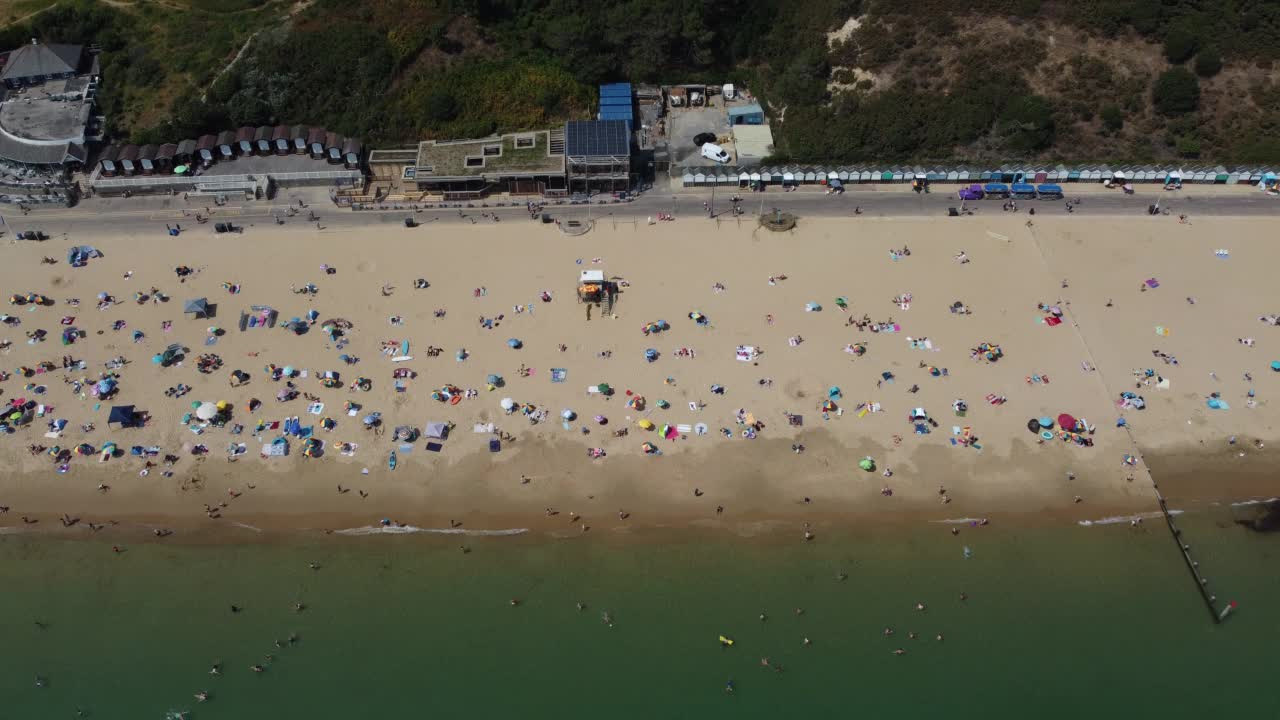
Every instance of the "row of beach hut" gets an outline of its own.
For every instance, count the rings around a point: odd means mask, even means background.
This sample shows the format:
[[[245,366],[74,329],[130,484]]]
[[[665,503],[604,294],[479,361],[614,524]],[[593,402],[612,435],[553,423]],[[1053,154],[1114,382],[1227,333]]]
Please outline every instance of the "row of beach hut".
[[[242,127],[237,131],[224,131],[216,135],[209,134],[175,143],[141,145],[107,146],[99,156],[98,164],[103,177],[165,174],[190,171],[196,166],[207,168],[218,162],[226,162],[247,156],[276,156],[309,154],[315,160],[325,159],[331,164],[342,164],[349,169],[356,169],[361,165],[362,147],[360,141],[318,128],[278,125],[280,126]]]
[[[790,185],[811,184],[842,185],[846,183],[907,183],[917,181],[962,183],[979,182],[1044,184],[1120,180],[1129,183],[1164,183],[1172,176],[1180,177],[1183,182],[1190,184],[1257,184],[1273,171],[1266,168],[1227,168],[1220,166],[1202,167],[1118,166],[1098,165],[1079,167],[1058,166],[1053,168],[1016,166],[985,170],[970,168],[841,167],[831,168],[805,166],[742,168],[728,167],[685,167],[681,175],[683,184],[690,187],[721,185],[746,187],[757,184]]]

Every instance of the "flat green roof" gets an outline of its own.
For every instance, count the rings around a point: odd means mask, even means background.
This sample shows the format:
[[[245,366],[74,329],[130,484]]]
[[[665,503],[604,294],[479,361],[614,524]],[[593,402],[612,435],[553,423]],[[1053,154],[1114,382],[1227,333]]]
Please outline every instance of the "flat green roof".
[[[535,131],[474,140],[444,141],[424,141],[418,147],[416,179],[474,177],[505,175],[563,173],[565,166],[564,154],[548,155],[549,131]],[[533,145],[525,146],[531,139]]]

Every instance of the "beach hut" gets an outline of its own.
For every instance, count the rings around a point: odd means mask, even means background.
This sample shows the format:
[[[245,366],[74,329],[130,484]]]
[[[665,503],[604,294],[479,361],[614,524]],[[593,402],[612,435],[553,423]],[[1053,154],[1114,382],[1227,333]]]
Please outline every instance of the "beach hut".
[[[217,137],[211,134],[207,134],[200,137],[196,145],[196,160],[202,167],[207,168],[216,162],[215,151]]]
[[[141,146],[138,153],[138,165],[143,175],[153,175],[156,171],[155,159],[158,149],[156,145],[152,144]]]
[[[252,156],[255,152],[255,148],[254,141],[256,130],[253,126],[242,126],[237,130],[236,139],[236,148],[239,156]]]
[[[701,172],[697,172],[693,177],[693,185],[700,187],[707,185],[707,176]]]
[[[323,159],[325,152],[325,143],[326,133],[323,128],[314,127],[308,132],[307,141],[308,154],[314,159]]]
[[[184,314],[194,314],[195,318],[210,318],[210,307],[207,299],[202,297],[188,300],[184,304]]]
[[[291,128],[286,125],[279,125],[274,127],[272,134],[272,142],[273,150],[276,155],[287,155],[291,153],[292,147],[292,141]]]
[[[197,145],[197,141],[193,139],[186,139],[178,142],[173,159],[173,163],[175,167],[179,165],[191,165],[194,161]]]
[[[295,154],[305,154],[307,150],[307,138],[309,131],[309,127],[302,125],[295,125],[291,127],[290,135],[292,152]]]
[[[238,146],[237,136],[235,132],[229,130],[218,133],[217,142],[216,148],[218,160],[224,162],[235,159]]]
[[[254,135],[254,146],[256,154],[265,156],[272,154],[272,144],[271,140],[274,127],[264,125],[256,128]]]
[[[362,144],[358,139],[348,137],[343,145],[342,152],[343,165],[348,169],[356,169],[360,167],[362,154]]]
[[[682,176],[682,184],[686,187],[692,187],[695,181],[695,177],[691,172],[685,171]]]
[[[167,143],[159,146],[154,159],[155,169],[156,173],[167,173],[171,171],[173,164],[173,159],[177,150],[177,145],[173,143]]]
[[[121,429],[142,427],[142,423],[133,405],[126,406],[113,406],[110,411],[108,421],[108,426],[114,429],[117,428]]]
[[[103,177],[115,177],[118,172],[117,160],[119,153],[119,148],[113,145],[105,148],[100,155],[98,160],[101,173]]]
[[[343,139],[339,134],[332,132],[325,133],[325,158],[328,163],[333,164],[339,164],[342,160],[341,152]]]
[[[139,148],[135,145],[127,145],[120,149],[117,161],[120,168],[121,173],[126,176],[132,176],[138,173],[138,165],[137,160]]]

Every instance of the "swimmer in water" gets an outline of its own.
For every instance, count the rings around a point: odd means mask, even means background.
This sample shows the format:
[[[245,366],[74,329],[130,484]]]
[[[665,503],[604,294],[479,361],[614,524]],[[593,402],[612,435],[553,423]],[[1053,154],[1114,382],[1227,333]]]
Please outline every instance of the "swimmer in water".
[[[942,633],[938,633],[936,636],[936,640],[940,642],[944,641],[944,637]]]
[[[767,657],[762,657],[760,661],[761,666],[766,667],[770,667],[771,665],[770,659]]]
[[[207,701],[209,697],[208,691],[201,691],[193,695],[197,701],[202,703]]]
[[[287,641],[289,645],[294,645],[301,639],[297,633],[291,633],[288,637]]]
[[[762,623],[763,622],[767,621],[767,616],[764,612],[759,615],[759,619]]]
[[[576,605],[576,609],[580,612],[585,611],[586,607],[585,603],[581,602],[577,602]]]
[[[734,683],[735,682],[731,679],[726,682],[725,689],[726,693],[733,693],[735,689]]]
[[[294,604],[293,608],[295,612],[302,612],[305,608],[305,604],[298,602]]]
[[[894,632],[892,628],[888,627],[886,627],[883,632],[883,635],[887,637],[893,635]]]
[[[221,674],[221,663],[217,662],[211,666],[208,674],[212,676],[217,676]]]
[[[926,607],[924,603],[920,602],[917,602],[914,608],[918,611],[925,611]]]
[[[804,637],[802,642],[802,646],[807,647],[811,645],[811,641],[808,637]]]
[[[265,668],[261,665],[255,664],[250,666],[251,670],[256,673],[260,673],[264,672]]]
[[[898,648],[894,650],[891,653],[897,656],[906,655],[906,650],[902,648]]]
[[[909,631],[908,635],[908,639],[916,639],[916,633],[913,631]]]

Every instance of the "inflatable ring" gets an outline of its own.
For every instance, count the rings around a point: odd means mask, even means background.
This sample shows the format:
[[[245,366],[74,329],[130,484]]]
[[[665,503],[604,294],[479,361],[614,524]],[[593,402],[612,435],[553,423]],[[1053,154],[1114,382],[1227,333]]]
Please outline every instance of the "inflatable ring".
[[[459,404],[462,399],[460,395],[453,395],[449,401],[451,405],[455,405]]]
[[[1052,432],[1048,430],[1043,430],[1040,434],[1041,438],[1045,440],[1051,440],[1055,437]]]

